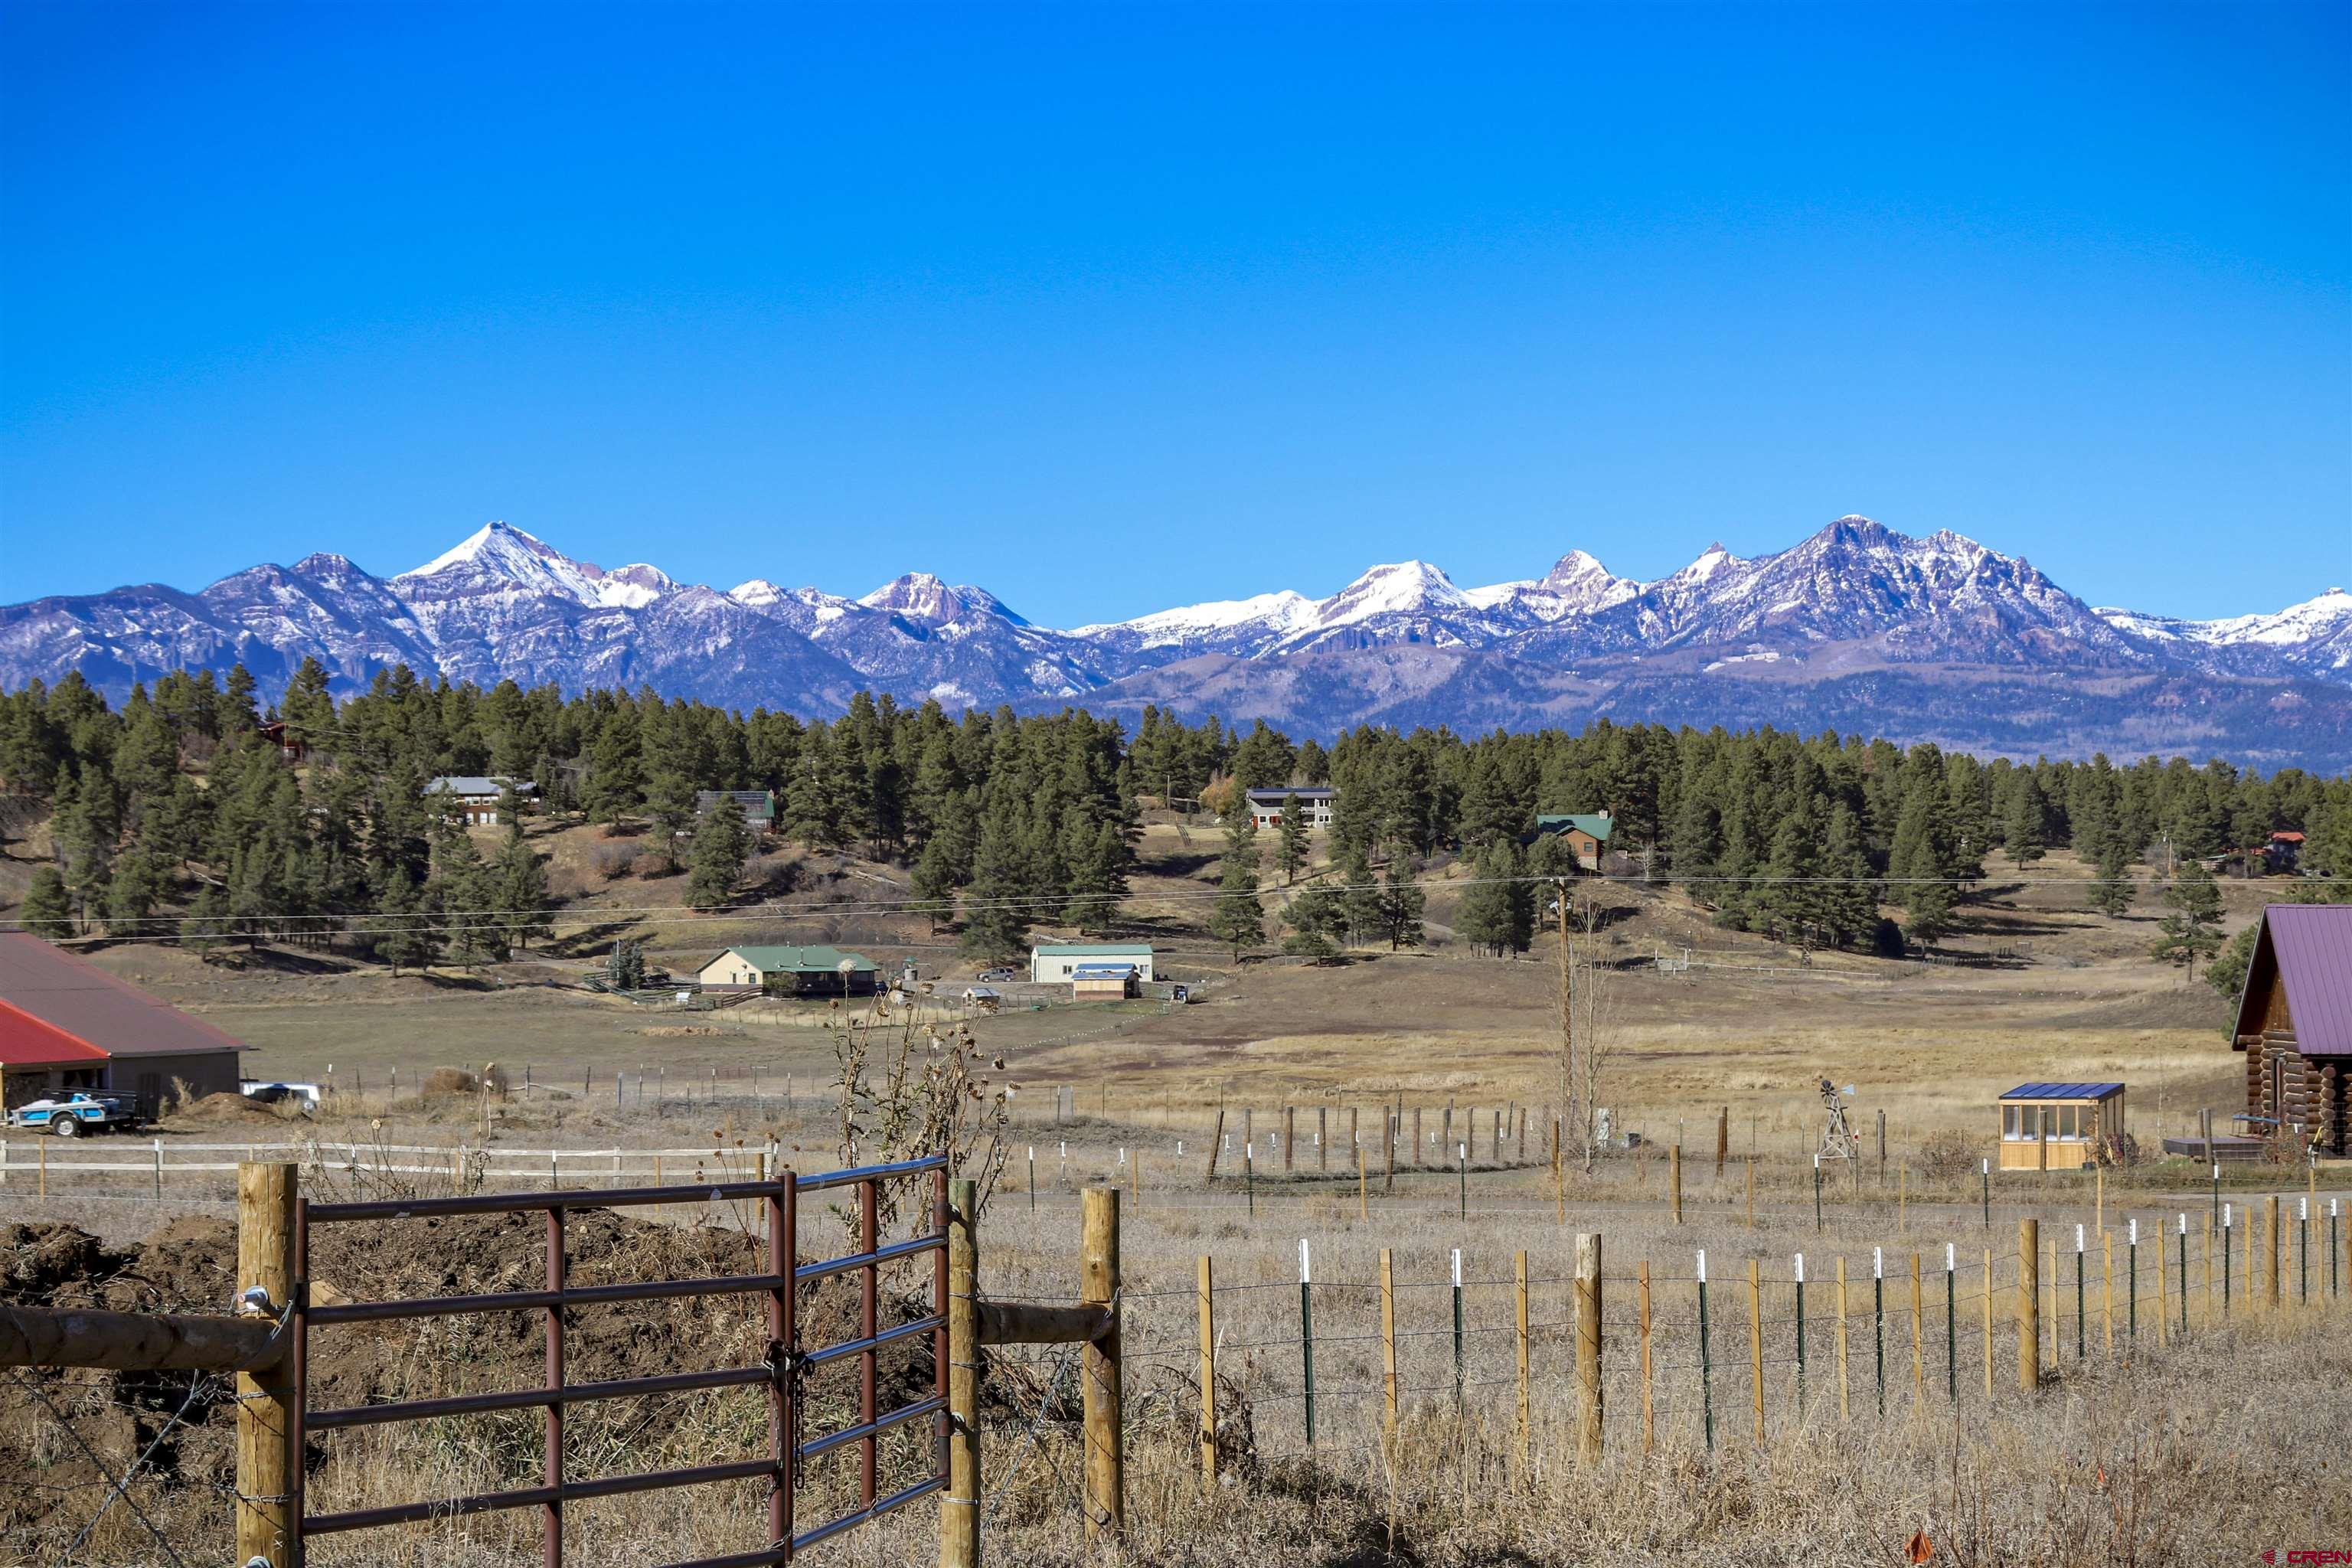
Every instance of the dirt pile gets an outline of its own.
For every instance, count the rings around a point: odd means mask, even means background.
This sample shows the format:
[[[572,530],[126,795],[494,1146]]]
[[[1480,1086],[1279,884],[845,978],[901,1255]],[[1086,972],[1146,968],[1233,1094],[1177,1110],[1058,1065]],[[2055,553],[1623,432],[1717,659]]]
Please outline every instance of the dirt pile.
[[[267,1126],[284,1122],[288,1118],[273,1107],[236,1092],[223,1091],[205,1096],[173,1110],[160,1124],[168,1128],[239,1126]]]

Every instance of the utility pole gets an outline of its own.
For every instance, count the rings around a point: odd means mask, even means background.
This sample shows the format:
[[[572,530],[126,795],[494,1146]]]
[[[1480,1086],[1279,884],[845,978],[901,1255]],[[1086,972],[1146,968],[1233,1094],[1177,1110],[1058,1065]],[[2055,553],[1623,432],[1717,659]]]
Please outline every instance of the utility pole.
[[[1580,1148],[1586,1142],[1581,1134],[1585,1122],[1580,1119],[1575,1062],[1572,1005],[1572,964],[1568,879],[1564,876],[1556,880],[1559,928],[1560,1052],[1561,1102],[1567,1113],[1567,1125],[1579,1131]]]

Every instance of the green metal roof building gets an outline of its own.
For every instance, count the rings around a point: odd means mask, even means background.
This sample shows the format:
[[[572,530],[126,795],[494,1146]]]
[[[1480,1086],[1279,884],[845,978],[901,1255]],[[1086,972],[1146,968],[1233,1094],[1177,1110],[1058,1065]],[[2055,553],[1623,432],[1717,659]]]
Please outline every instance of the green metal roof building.
[[[874,993],[878,984],[879,966],[865,955],[830,946],[750,945],[726,949],[697,971],[698,982],[708,991],[764,990],[783,994],[858,994]]]

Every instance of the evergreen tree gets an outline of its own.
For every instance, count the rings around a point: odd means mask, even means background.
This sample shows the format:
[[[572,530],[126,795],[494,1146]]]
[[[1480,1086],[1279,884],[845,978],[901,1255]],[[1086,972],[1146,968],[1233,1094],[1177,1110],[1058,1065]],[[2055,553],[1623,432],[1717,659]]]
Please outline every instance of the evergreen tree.
[[[1831,810],[1827,833],[1817,868],[1826,879],[1821,910],[1827,939],[1832,945],[1847,946],[1869,937],[1878,923],[1876,891],[1864,847],[1862,823],[1852,807],[1841,800]]]
[[[1906,800],[1897,825],[1888,864],[1889,896],[1904,909],[1906,937],[1927,947],[1950,930],[1957,894],[1949,878],[1950,849],[1940,792],[1915,789]]]
[[[1126,889],[1125,868],[1130,853],[1116,822],[1106,820],[1095,827],[1090,846],[1078,857],[1073,871],[1066,918],[1085,935],[1107,936],[1117,923],[1120,898]]]
[[[2136,896],[2136,889],[2132,877],[2132,858],[2120,836],[2109,836],[2105,840],[2096,858],[2096,880],[2092,888],[2093,906],[2110,918],[2119,918],[2131,907]]]
[[[205,962],[210,962],[210,955],[222,945],[230,930],[226,899],[219,886],[208,883],[199,889],[182,925],[182,944]]]
[[[2041,789],[2031,772],[2022,773],[2011,790],[2004,825],[2004,849],[2020,868],[2044,857],[2046,839],[2046,806]]]
[[[1381,921],[1392,952],[1406,947],[1420,947],[1425,940],[1423,922],[1425,894],[1418,883],[1418,868],[1402,856],[1392,855],[1388,863],[1381,900]]]
[[[70,939],[76,934],[70,902],[63,876],[54,865],[42,865],[34,871],[19,914],[25,929],[37,935],[54,942]]]
[[[1282,873],[1284,885],[1288,887],[1295,879],[1296,874],[1308,864],[1310,844],[1306,808],[1297,796],[1293,794],[1284,796],[1277,829],[1275,860],[1276,869]]]
[[[1284,912],[1284,922],[1289,929],[1281,947],[1286,954],[1318,958],[1333,956],[1345,943],[1347,912],[1344,897],[1328,881],[1318,881],[1302,889]]]
[[[1475,950],[1490,951],[1499,957],[1527,950],[1532,943],[1535,895],[1533,887],[1521,879],[1520,862],[1515,846],[1507,841],[1491,844],[1476,861],[1475,880],[1465,890],[1454,921],[1456,935]]]
[[[730,795],[719,795],[703,809],[694,829],[688,857],[689,875],[685,901],[694,909],[715,909],[727,905],[740,877],[751,848],[751,837],[740,806]]]
[[[1026,868],[1016,806],[1008,791],[992,803],[982,820],[971,882],[965,890],[964,926],[958,946],[968,957],[992,962],[1013,958],[1024,949],[1032,919]]]
[[[653,837],[671,872],[680,866],[680,846],[696,824],[696,791],[692,779],[678,772],[667,772],[656,774],[647,788],[646,808],[653,826]]]
[[[1350,847],[1338,862],[1337,874],[1341,890],[1342,922],[1348,945],[1361,944],[1384,930],[1381,889],[1363,847]]]
[[[490,869],[490,880],[509,942],[517,950],[527,949],[530,940],[551,937],[553,927],[549,915],[551,901],[546,871],[547,857],[531,848],[519,834],[508,837]]]
[[[1220,890],[1213,904],[1209,925],[1211,936],[1232,950],[1236,963],[1243,951],[1264,942],[1265,932],[1255,819],[1245,805],[1228,814]]]
[[[2158,922],[2163,934],[2151,951],[2160,960],[2184,964],[2193,977],[2197,962],[2212,955],[2221,947],[2221,896],[2218,883],[2201,862],[2191,860],[2164,894],[2162,902],[2175,911]]]
[[[641,725],[636,708],[624,701],[604,720],[590,753],[588,775],[581,804],[592,821],[617,826],[636,812],[642,805],[644,780]]]

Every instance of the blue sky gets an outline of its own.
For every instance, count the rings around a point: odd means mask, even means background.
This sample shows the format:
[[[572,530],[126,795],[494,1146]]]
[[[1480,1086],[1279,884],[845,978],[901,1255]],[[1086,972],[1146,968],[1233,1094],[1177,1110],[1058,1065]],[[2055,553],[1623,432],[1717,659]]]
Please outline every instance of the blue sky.
[[[498,517],[606,565],[639,558],[720,587],[756,575],[856,594],[908,568],[983,584],[1046,625],[1285,587],[1328,594],[1371,562],[1425,557],[1466,584],[1536,574],[1571,546],[1640,577],[1667,573],[1715,539],[1754,554],[1855,510],[1912,533],[1949,526],[2029,558],[2093,601],[2207,616],[2279,607],[2352,573],[2352,8],[2210,5],[1403,7],[83,6],[16,4],[0,11],[0,599],[157,580],[193,588],[241,565],[331,549],[389,574]]]

